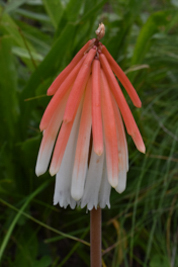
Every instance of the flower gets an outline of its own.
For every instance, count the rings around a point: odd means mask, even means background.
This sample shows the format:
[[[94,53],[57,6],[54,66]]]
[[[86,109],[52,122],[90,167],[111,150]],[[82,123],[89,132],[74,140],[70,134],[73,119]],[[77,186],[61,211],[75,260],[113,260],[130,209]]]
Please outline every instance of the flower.
[[[100,24],[97,32],[98,38],[90,40],[83,46],[70,63],[59,75],[48,89],[47,94],[53,96],[43,115],[40,125],[40,130],[43,131],[43,137],[38,155],[36,167],[36,175],[39,176],[46,172],[51,158],[49,171],[52,176],[56,175],[55,191],[54,196],[54,203],[66,208],[69,204],[73,209],[76,205],[80,205],[83,209],[86,205],[89,210],[99,205],[103,209],[106,205],[110,207],[109,199],[111,187],[115,188],[117,192],[121,193],[125,190],[126,184],[126,177],[128,169],[128,153],[127,144],[123,122],[124,121],[127,132],[132,138],[137,148],[140,152],[145,153],[145,147],[141,135],[115,76],[116,75],[118,79],[127,91],[133,103],[137,107],[141,107],[141,102],[135,90],[125,74],[110,54],[104,45],[99,40],[104,36],[104,25]]]

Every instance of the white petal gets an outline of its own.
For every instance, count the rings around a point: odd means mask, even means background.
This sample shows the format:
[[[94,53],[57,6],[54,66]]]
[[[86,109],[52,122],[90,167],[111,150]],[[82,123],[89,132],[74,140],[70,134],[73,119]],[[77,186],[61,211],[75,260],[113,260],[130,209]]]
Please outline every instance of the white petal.
[[[91,129],[92,118],[91,117],[91,87],[87,86],[86,92],[84,100],[83,107],[80,124],[78,137],[76,150],[75,159],[73,170],[72,179],[71,191],[71,195],[76,201],[80,200],[83,194],[86,175],[88,164],[88,158],[90,141]]]
[[[90,210],[94,207],[97,209],[98,203],[98,199],[99,191],[102,177],[104,158],[104,154],[103,152],[101,156],[99,156],[95,153],[93,147],[92,150],[90,161],[89,169],[87,175],[86,182],[84,190],[84,193],[81,202],[81,208],[83,208],[86,204],[89,211]]]
[[[43,132],[43,138],[40,147],[37,160],[35,171],[36,175],[39,176],[45,173],[48,167],[51,156],[56,138],[59,128],[62,122],[63,117],[66,104],[69,93],[69,91],[64,97],[60,105],[55,112],[50,122],[48,127]]]
[[[119,110],[117,108],[118,117],[120,118],[118,121],[117,128],[118,140],[118,144],[119,162],[119,175],[118,184],[116,188],[115,189],[118,193],[122,193],[125,189],[126,188],[127,172],[129,167],[128,158],[128,150],[126,138],[123,123]]]
[[[61,168],[57,175],[56,174],[55,190],[54,195],[54,199],[53,204],[55,205],[59,203],[60,206],[66,208],[69,204],[73,210],[74,209],[76,205],[76,202],[71,198],[70,191],[71,177],[71,173],[66,171],[65,168]],[[68,169],[69,171],[69,168]]]
[[[48,167],[49,163],[49,162],[51,155],[55,140],[50,138],[46,138],[45,133],[46,131],[43,132],[43,137],[38,154],[36,166],[35,171],[36,175],[39,176],[45,173]]]
[[[66,208],[68,204],[69,205],[70,205],[72,209],[75,208],[76,202],[71,196],[71,183],[73,167],[75,155],[76,146],[78,133],[80,119],[81,111],[81,103],[80,106],[77,112],[71,132],[67,145],[63,158],[60,169],[56,176],[56,180],[54,196],[54,204],[55,206],[58,202],[60,206]]]
[[[127,172],[129,168],[128,152],[128,148],[127,143],[126,136],[123,123],[119,110],[120,109],[117,109],[119,118],[120,118],[120,125],[118,125],[116,126],[120,128],[120,136],[118,138],[118,142],[120,139],[121,143],[119,141],[118,144],[118,148],[122,148],[121,149],[121,150],[119,149],[119,158],[124,157],[124,164],[126,167],[124,168]],[[124,146],[122,145],[120,144],[124,144]],[[121,167],[120,165],[119,168]]]
[[[86,176],[88,165],[87,167],[88,162],[88,158],[89,148],[90,139],[91,127],[90,128],[86,137],[86,145],[82,148],[85,148],[85,153],[83,153],[83,161],[78,162],[78,160],[75,160],[72,177],[71,190],[71,196],[77,201],[81,199],[83,195]],[[91,126],[91,124],[89,125]]]
[[[126,139],[125,132],[122,119],[118,108],[116,102],[114,98],[112,98],[115,112],[117,129],[117,137],[118,147],[119,163],[119,167],[118,184],[115,188],[117,192],[121,193],[125,190],[126,186],[127,172],[129,167],[128,158],[128,150],[127,143]]]
[[[107,205],[109,209],[110,207],[110,198],[111,186],[108,181],[107,172],[106,161],[105,159],[103,166],[103,170],[102,179],[99,192],[99,198],[98,203],[101,208],[105,208],[106,204]]]
[[[126,186],[127,175],[126,171],[120,171],[119,174],[119,181],[117,187],[114,189],[119,193],[121,193],[125,190]]]

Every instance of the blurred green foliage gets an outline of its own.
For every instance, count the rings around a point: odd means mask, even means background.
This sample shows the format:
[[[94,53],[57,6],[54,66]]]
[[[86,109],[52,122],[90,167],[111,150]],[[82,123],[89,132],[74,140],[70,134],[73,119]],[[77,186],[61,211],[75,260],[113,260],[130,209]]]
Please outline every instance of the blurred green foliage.
[[[34,169],[41,137],[38,126],[43,112],[50,98],[46,96],[47,89],[56,76],[69,62],[88,39],[95,37],[94,32],[101,21],[106,25],[106,34],[102,41],[129,77],[142,99],[143,107],[138,110],[131,105],[132,110],[140,128],[148,151],[145,156],[141,154],[135,149],[132,140],[128,137],[130,160],[130,170],[128,174],[128,183],[126,191],[119,196],[113,189],[111,200],[111,210],[103,209],[103,266],[114,267],[148,267],[169,267],[178,266],[178,228],[177,224],[178,216],[177,202],[178,194],[178,44],[178,4],[176,0],[160,0],[154,1],[132,0],[82,0],[12,0],[4,1],[0,0],[0,119],[1,123],[0,138],[0,258],[2,267],[11,266],[15,267],[82,266],[89,266],[89,214],[84,210],[77,209],[73,211],[69,208],[65,210],[52,205],[54,178],[50,177],[48,173],[39,178],[35,176]]]

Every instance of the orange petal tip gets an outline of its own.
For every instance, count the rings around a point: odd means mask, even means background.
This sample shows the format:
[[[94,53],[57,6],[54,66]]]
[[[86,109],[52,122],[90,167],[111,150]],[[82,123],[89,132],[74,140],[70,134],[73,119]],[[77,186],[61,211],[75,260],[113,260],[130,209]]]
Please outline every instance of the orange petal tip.
[[[101,156],[103,152],[104,151],[98,151],[96,154],[99,156]]]
[[[50,91],[47,91],[47,96],[52,96],[54,94]]]
[[[136,101],[138,102],[133,104],[138,108],[141,108],[142,106],[142,105],[141,101]]]
[[[139,147],[139,151],[144,154],[145,154],[146,150],[146,148],[144,144],[143,144]]]
[[[97,155],[100,156],[103,154],[103,149],[96,149],[98,150],[94,150]]]

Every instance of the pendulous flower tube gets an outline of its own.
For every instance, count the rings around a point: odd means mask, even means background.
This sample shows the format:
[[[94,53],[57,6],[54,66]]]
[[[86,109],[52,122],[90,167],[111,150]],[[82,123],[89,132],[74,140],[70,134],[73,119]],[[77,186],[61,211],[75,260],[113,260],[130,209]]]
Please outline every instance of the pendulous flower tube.
[[[38,155],[36,166],[36,176],[44,174],[48,168],[51,175],[56,175],[56,179],[54,197],[54,204],[58,204],[65,209],[69,204],[72,209],[78,204],[82,208],[86,206],[90,210],[99,206],[103,208],[106,206],[110,207],[110,195],[111,187],[115,188],[116,192],[122,193],[126,187],[126,179],[128,168],[128,151],[127,144],[123,122],[124,122],[127,133],[131,136],[136,147],[140,152],[145,153],[145,147],[142,137],[116,78],[115,75],[126,90],[135,106],[141,108],[141,102],[134,88],[125,74],[110,54],[104,45],[100,42],[100,38],[94,38],[86,43],[76,55],[70,63],[57,77],[47,91],[48,95],[53,96],[46,109],[41,120],[40,129],[43,133],[43,136]]]

